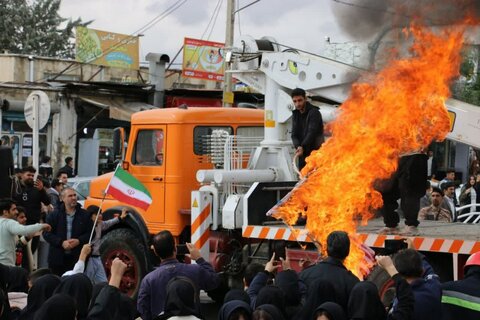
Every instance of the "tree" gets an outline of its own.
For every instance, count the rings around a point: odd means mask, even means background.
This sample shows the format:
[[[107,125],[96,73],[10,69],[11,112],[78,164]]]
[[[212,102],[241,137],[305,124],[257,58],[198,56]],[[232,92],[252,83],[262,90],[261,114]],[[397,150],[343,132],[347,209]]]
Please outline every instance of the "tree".
[[[477,45],[467,49],[464,55],[464,60],[461,66],[460,71],[462,78],[463,79],[455,84],[453,92],[456,99],[466,102],[471,104],[480,106],[480,46]]]
[[[65,58],[73,58],[75,55],[75,45],[73,39],[73,31],[75,27],[89,25],[91,21],[85,23],[79,18],[75,20],[62,18],[58,13],[61,4],[61,0],[0,0],[0,51],[13,53]]]

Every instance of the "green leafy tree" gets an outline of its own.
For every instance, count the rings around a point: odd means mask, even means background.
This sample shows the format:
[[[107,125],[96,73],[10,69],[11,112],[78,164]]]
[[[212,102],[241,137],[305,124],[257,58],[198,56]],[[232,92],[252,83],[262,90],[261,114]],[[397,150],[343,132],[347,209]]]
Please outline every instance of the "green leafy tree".
[[[457,99],[471,104],[480,106],[480,46],[473,46],[475,47],[467,49],[464,55],[464,60],[461,66],[460,71],[461,75],[465,80],[457,82],[454,87],[453,93],[455,98]]]
[[[79,18],[75,20],[62,18],[58,12],[61,4],[61,0],[0,0],[0,51],[14,53],[66,58],[73,58],[75,55],[75,45],[73,39],[74,35],[73,31],[75,27],[88,25],[91,21],[85,23]]]

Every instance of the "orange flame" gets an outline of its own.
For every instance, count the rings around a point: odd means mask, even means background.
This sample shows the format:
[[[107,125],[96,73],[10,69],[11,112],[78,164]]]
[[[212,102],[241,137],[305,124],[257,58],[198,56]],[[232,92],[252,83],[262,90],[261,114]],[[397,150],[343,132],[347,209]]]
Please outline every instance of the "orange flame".
[[[292,197],[273,214],[290,224],[294,224],[300,214],[308,216],[306,227],[315,239],[325,244],[327,235],[334,230],[343,230],[349,233],[352,240],[350,254],[345,263],[347,267],[358,275],[365,274],[364,253],[359,246],[361,242],[356,235],[356,221],[360,216],[363,225],[371,218],[374,210],[382,207],[382,198],[380,193],[374,189],[374,182],[378,179],[388,179],[397,168],[398,159],[402,154],[417,151],[427,146],[434,140],[443,140],[449,130],[449,118],[444,103],[450,94],[449,83],[458,76],[464,28],[456,27],[436,33],[431,30],[413,26],[407,30],[416,38],[411,48],[411,57],[395,61],[377,74],[368,76],[363,82],[353,85],[349,99],[343,103],[336,121],[330,124],[331,138],[307,159],[307,164],[302,171],[303,175],[309,174],[307,181],[298,189],[294,191]]]

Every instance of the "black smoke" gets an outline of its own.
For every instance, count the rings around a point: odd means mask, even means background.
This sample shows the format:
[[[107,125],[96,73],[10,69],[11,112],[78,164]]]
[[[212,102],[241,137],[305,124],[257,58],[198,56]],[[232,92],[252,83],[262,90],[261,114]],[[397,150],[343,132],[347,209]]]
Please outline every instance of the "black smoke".
[[[391,27],[403,27],[408,25],[412,22],[434,26],[442,26],[456,23],[463,20],[469,16],[480,21],[480,0],[332,0],[332,10],[335,15],[342,30],[357,39],[365,39],[373,36],[383,29]]]

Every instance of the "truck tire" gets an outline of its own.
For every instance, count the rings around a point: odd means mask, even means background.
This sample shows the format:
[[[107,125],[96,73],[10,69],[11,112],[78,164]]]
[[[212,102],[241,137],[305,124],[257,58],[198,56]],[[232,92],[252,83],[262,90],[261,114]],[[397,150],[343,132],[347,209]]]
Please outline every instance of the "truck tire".
[[[396,295],[396,291],[394,282],[386,271],[382,268],[378,266],[375,266],[368,276],[366,280],[373,282],[377,286],[381,300],[385,307],[389,307]]]
[[[111,265],[114,259],[118,257],[129,266],[124,275],[121,282],[120,290],[135,299],[137,297],[141,281],[147,273],[146,248],[136,236],[132,230],[124,228],[118,228],[106,234],[100,247],[100,251],[107,275],[109,278]]]

